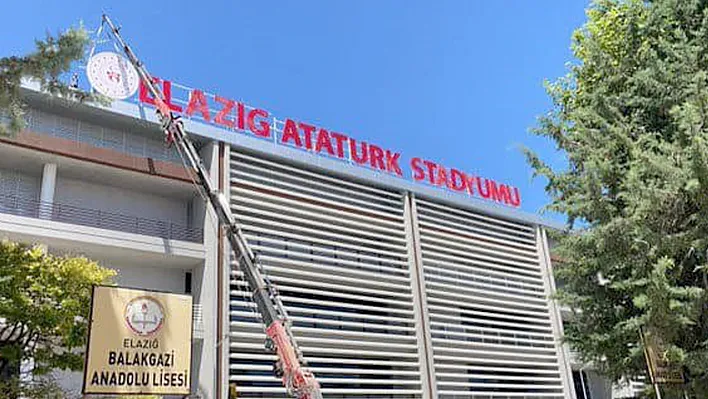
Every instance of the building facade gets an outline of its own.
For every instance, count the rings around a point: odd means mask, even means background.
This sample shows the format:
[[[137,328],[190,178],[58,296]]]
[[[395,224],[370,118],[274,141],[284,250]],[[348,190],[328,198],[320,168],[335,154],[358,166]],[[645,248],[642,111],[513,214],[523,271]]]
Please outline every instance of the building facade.
[[[266,275],[277,286],[310,369],[319,377],[325,398],[576,398],[569,353],[560,343],[562,324],[560,309],[548,298],[554,289],[546,230],[550,226],[536,216],[408,180],[187,118],[184,122],[216,184],[224,191]],[[195,302],[192,383],[195,398],[226,398],[231,391],[244,398],[285,398],[285,391],[272,372],[274,356],[264,349],[265,334],[249,292],[213,215],[197,192],[174,149],[165,147],[152,109],[144,104],[118,101],[107,107],[70,103],[44,95],[29,83],[23,91],[28,103],[27,129],[14,137],[0,138],[0,232],[4,238],[44,244],[51,253],[82,254],[118,271],[118,285],[192,294]],[[68,389],[80,389],[80,374],[57,372]],[[283,130],[274,123],[274,136]]]

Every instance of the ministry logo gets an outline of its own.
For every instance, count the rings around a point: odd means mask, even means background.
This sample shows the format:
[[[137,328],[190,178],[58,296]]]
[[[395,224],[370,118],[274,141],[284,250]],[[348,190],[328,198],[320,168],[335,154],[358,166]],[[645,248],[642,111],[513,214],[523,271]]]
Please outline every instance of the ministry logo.
[[[136,334],[140,336],[149,336],[154,334],[160,330],[164,323],[165,316],[163,306],[155,299],[148,296],[143,296],[132,299],[126,306],[124,316],[128,327]]]
[[[111,52],[103,52],[94,55],[89,59],[86,70],[89,81],[92,87],[100,93],[111,98],[118,99],[125,99],[135,94],[139,87],[139,76],[137,72],[127,59],[118,54]]]

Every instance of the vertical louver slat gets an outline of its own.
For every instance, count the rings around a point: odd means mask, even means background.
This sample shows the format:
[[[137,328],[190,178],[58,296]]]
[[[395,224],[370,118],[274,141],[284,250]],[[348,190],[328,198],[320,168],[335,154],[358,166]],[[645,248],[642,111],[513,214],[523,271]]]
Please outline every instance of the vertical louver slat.
[[[406,236],[404,213],[404,198],[400,193],[232,150],[230,168],[232,208],[268,277],[278,288],[293,325],[293,329],[310,367],[317,375],[326,398],[420,398],[422,394],[421,378],[409,261],[410,243]],[[263,349],[265,334],[239,271],[233,269],[230,299],[230,381],[236,384],[240,398],[284,398],[286,393],[272,373],[273,355]]]
[[[416,198],[414,216],[419,238],[428,320],[430,326],[436,387],[439,399],[476,398],[565,398],[562,369],[559,363],[557,341],[554,332],[534,226],[495,218],[428,200]]]

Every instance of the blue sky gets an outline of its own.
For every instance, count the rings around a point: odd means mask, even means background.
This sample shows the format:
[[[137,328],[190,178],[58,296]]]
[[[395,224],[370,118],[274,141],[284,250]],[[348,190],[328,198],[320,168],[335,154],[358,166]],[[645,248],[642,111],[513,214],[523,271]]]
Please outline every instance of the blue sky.
[[[33,48],[33,39],[82,22],[88,28],[96,28],[104,10],[123,27],[123,33],[153,74],[264,108],[275,115],[310,122],[401,152],[403,163],[416,156],[517,186],[521,190],[523,210],[536,213],[548,201],[543,189],[545,181],[533,179],[518,146],[528,145],[554,164],[561,165],[562,157],[554,152],[552,144],[529,134],[538,116],[549,110],[550,103],[542,85],[544,79],[555,79],[567,72],[566,64],[571,60],[570,35],[585,19],[586,0],[511,1],[443,0],[434,1],[372,0],[350,1],[181,1],[157,2],[126,0],[109,2],[93,1],[67,1],[57,2],[24,0],[4,5],[6,15],[0,27],[0,56],[25,53]]]

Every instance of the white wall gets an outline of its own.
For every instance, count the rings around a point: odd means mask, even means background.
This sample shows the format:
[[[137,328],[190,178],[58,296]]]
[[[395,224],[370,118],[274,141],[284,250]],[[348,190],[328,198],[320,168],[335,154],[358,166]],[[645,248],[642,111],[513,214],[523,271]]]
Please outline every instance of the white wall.
[[[67,396],[67,399],[81,398],[81,391],[83,380],[83,372],[74,372],[62,370],[55,370],[50,374],[55,381]]]
[[[179,269],[162,268],[150,267],[146,265],[122,266],[116,266],[108,264],[103,265],[117,271],[116,281],[117,285],[126,287],[155,290],[183,294],[184,290],[185,270]]]
[[[587,383],[589,387],[591,396],[592,399],[612,399],[612,385],[610,381],[601,375],[594,371],[590,370],[585,370],[587,378]]]
[[[80,207],[118,213],[131,216],[169,221],[187,226],[188,222],[187,202],[143,192],[131,191],[121,188],[68,178],[62,177],[60,168],[57,179],[55,198],[55,203],[72,205]]]
[[[194,370],[198,384],[193,387],[193,391],[203,399],[222,399],[216,397],[216,384],[221,383],[216,380],[216,355],[218,344],[221,340],[217,335],[216,323],[217,317],[217,284],[216,280],[217,256],[217,231],[218,221],[213,211],[202,201],[195,201],[194,209],[195,223],[202,223],[204,230],[204,243],[206,251],[204,266],[195,268],[194,279],[194,302],[203,305],[204,337],[193,353],[194,357],[200,360],[198,369]],[[218,167],[218,146],[213,142],[206,145],[202,150],[200,154],[215,186],[217,185]],[[226,386],[225,379],[228,373],[222,373],[222,386]],[[225,178],[229,177],[228,170],[225,174]],[[225,313],[229,306],[224,306]],[[222,395],[228,391],[224,388]],[[228,347],[228,342],[222,343]]]

